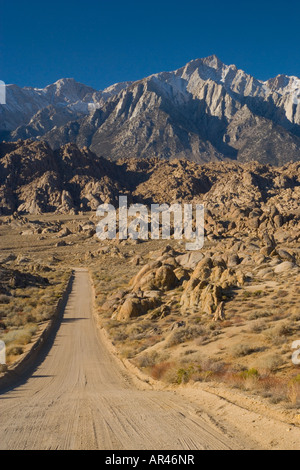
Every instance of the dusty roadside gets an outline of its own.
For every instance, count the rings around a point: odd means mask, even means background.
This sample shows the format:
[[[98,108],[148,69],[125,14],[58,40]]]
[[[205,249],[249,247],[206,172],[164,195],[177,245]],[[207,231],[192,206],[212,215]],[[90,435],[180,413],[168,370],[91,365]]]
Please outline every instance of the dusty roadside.
[[[145,374],[129,360],[122,357],[117,349],[112,343],[105,329],[101,327],[98,316],[94,307],[94,321],[101,336],[101,340],[105,342],[106,348],[124,365],[136,387],[141,390],[170,391],[197,405],[199,414],[219,429],[225,430],[227,435],[239,436],[244,443],[246,449],[269,450],[298,450],[300,441],[300,416],[288,412],[284,413],[267,406],[256,397],[249,397],[244,393],[231,390],[227,386],[197,383],[177,386],[173,385],[168,385]]]
[[[102,335],[97,335],[93,320],[92,307],[93,300],[89,277],[86,269],[77,269],[75,275],[74,283],[65,308],[63,317],[51,348],[44,354],[32,374],[16,387],[12,387],[0,396],[0,450],[165,450],[229,450],[246,448],[239,434],[233,435],[221,429],[199,412],[199,407],[190,401],[179,396],[176,392],[148,389],[140,390],[132,383],[131,375],[107,348]],[[255,448],[254,443],[248,438],[247,447]]]
[[[0,374],[0,392],[14,386],[24,379],[25,376],[29,375],[31,371],[39,360],[40,355],[45,343],[50,342],[50,338],[55,334],[55,332],[59,326],[68,298],[72,289],[72,285],[74,280],[74,272],[72,272],[66,287],[65,288],[62,296],[58,301],[53,315],[50,320],[40,325],[35,336],[32,339],[31,343],[24,348],[24,353],[14,362],[7,367],[6,371]]]
[[[217,388],[207,384],[203,385],[199,384],[189,385],[171,386],[147,376],[128,360],[120,357],[117,350],[110,341],[105,330],[101,329],[102,337],[105,338],[106,346],[124,365],[132,378],[134,385],[141,390],[160,390],[171,391],[196,404],[199,409],[199,414],[204,417],[220,429],[226,429],[226,433],[230,435],[240,435],[248,450],[250,439],[254,444],[252,448],[259,450],[299,450],[300,434],[300,428],[294,423],[289,423],[287,417],[272,410],[263,405],[259,400],[254,400],[241,393],[236,393],[223,387]]]

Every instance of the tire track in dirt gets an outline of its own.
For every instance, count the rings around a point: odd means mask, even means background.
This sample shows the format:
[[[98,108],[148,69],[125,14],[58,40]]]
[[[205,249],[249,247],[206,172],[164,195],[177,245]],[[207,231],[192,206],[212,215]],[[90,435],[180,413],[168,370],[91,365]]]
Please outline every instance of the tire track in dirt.
[[[138,390],[127,377],[128,373],[108,350],[98,333],[92,320],[92,291],[89,274],[86,270],[77,269],[75,273],[73,287],[66,306],[63,318],[50,351],[26,382],[0,395],[0,450],[50,449],[163,450],[202,449],[241,449],[238,437],[234,440],[197,414],[196,405],[171,392],[164,391]]]

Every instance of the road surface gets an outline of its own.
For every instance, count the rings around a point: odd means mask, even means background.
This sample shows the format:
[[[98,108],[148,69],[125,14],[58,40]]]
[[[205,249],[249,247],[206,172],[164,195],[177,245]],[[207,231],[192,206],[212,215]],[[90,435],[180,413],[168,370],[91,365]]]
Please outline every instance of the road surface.
[[[42,358],[30,377],[26,379],[18,386],[0,395],[0,450],[46,450],[50,449],[85,450],[93,449],[118,450],[236,449],[240,446],[197,413],[197,406],[174,393],[165,391],[139,390],[133,385],[126,371],[109,351],[94,325],[92,317],[92,291],[88,271],[76,270],[72,290],[67,302],[63,318],[50,350]]]

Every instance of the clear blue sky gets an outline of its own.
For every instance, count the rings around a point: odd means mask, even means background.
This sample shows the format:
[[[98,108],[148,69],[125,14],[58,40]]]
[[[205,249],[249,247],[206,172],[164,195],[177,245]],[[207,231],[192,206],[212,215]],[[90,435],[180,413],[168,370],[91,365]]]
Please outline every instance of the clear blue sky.
[[[118,81],[136,80],[157,72],[176,69],[193,59],[215,54],[227,64],[234,63],[240,68],[260,79],[266,79],[281,73],[300,76],[300,26],[300,2],[292,0],[286,2],[256,1],[182,0],[153,0],[148,3],[130,0],[100,0],[72,1],[66,0],[46,2],[26,0],[18,1],[0,0],[0,80],[18,85],[43,87],[63,77],[72,77],[99,90]]]

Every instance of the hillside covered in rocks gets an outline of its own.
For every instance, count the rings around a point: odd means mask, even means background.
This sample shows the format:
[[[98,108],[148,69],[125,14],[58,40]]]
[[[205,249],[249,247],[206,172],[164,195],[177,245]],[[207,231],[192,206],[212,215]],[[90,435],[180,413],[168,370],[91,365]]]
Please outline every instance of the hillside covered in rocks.
[[[54,152],[46,143],[29,140],[0,144],[0,215],[10,215],[15,212],[26,214],[39,214],[49,212],[64,214],[80,211],[95,211],[100,204],[107,203],[118,204],[119,195],[127,195],[129,202],[154,203],[197,202],[204,203],[207,211],[208,223],[214,223],[220,214],[222,221],[213,229],[219,234],[227,228],[223,215],[227,213],[232,224],[244,225],[245,220],[257,228],[262,224],[266,224],[265,211],[274,211],[274,223],[280,227],[285,222],[292,224],[295,217],[299,217],[300,173],[300,163],[296,162],[277,167],[250,162],[245,164],[233,162],[218,162],[201,165],[185,160],[164,160],[153,158],[143,160],[130,158],[119,160],[115,162],[98,157],[87,148],[79,149],[75,144],[68,144]],[[209,218],[213,214],[214,222]]]

